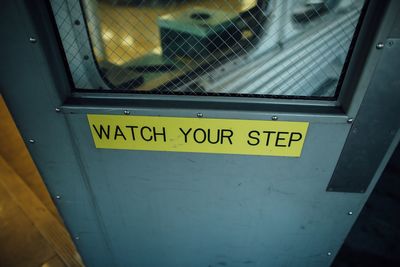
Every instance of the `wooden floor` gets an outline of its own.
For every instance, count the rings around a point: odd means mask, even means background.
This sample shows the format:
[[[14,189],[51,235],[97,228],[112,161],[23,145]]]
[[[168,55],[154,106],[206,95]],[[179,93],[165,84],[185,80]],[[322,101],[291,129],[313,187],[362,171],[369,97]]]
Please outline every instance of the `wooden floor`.
[[[3,100],[0,95],[0,266],[44,266],[48,267],[69,266],[84,266],[75,248],[68,233],[65,228],[34,164]]]

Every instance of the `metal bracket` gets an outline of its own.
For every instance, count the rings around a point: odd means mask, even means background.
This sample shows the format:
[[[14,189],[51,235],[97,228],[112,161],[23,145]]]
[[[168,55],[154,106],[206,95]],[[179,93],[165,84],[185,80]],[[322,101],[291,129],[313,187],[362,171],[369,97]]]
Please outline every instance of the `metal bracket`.
[[[398,71],[400,68],[400,39],[389,39],[386,43],[385,47],[381,49],[382,55],[370,84],[353,125],[331,180],[326,191],[364,193],[367,189],[373,177],[388,149],[400,126],[400,90],[398,90],[400,82]]]

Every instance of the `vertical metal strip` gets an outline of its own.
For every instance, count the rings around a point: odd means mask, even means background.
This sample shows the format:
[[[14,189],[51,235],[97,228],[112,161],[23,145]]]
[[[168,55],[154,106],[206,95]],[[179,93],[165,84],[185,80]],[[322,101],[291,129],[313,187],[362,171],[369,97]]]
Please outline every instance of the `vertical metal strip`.
[[[400,39],[388,39],[385,44],[377,47],[377,49],[382,49],[382,54],[381,59],[377,66],[373,77],[360,108],[337,165],[327,189],[328,191],[362,193],[365,192],[369,185],[381,161],[385,155],[400,126],[400,90],[398,90],[400,85],[400,79],[398,73],[400,66]]]

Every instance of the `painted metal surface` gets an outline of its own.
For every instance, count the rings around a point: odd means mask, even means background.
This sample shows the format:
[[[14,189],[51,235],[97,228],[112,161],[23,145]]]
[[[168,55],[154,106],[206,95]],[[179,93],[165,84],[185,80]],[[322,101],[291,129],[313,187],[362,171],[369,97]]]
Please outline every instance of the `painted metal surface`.
[[[325,190],[350,127],[347,123],[338,124],[318,123],[311,124],[301,158],[296,159],[286,158],[206,154],[105,150],[95,149],[85,114],[68,114],[67,118],[81,158],[83,167],[108,234],[109,245],[116,260],[122,266],[216,266],[223,264],[230,266],[276,266],[283,265],[308,266],[327,266],[332,259],[327,253],[335,254],[355,218],[348,216],[348,209],[357,210],[364,195],[340,194],[327,194]],[[179,111],[174,111],[178,117]]]
[[[359,194],[325,191],[351,127],[347,122],[347,114],[333,105],[315,104],[306,101],[272,100],[243,101],[242,106],[235,100],[216,98],[198,101],[191,98],[137,96],[136,100],[130,96],[121,94],[101,97],[84,96],[78,99],[67,100],[71,95],[65,68],[46,6],[28,1],[4,1],[2,9],[8,16],[1,16],[1,29],[5,37],[0,47],[5,50],[1,71],[0,88],[37,166],[72,236],[87,266],[310,266],[329,266],[374,186],[369,187],[365,194]],[[207,154],[104,150],[95,150],[85,113],[122,114],[128,109],[131,115],[193,117],[202,112],[203,117],[270,120],[275,115],[280,120],[311,122],[301,158],[288,158]],[[387,159],[400,138],[396,135],[383,159],[376,159],[381,163],[373,176],[372,186],[376,183]],[[384,40],[387,36],[380,32],[376,37]],[[37,42],[31,44],[29,36],[34,36]]]
[[[388,39],[385,46],[381,43],[383,45],[377,49],[384,49],[379,63],[378,64],[368,90],[366,94],[343,150],[334,173],[327,189],[329,191],[335,191],[361,193],[365,192],[371,181],[373,176],[379,165],[380,159],[384,156],[400,126],[400,90],[397,90],[400,81],[398,77],[398,71],[400,68],[400,43],[399,39]]]

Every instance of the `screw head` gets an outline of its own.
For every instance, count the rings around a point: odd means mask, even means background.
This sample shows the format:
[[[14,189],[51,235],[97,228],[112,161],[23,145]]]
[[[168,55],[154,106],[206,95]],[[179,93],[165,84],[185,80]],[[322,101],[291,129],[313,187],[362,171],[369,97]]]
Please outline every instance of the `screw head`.
[[[56,195],[55,198],[57,199],[61,199],[61,196],[60,195]]]
[[[353,215],[353,213],[354,212],[350,211],[349,210],[348,215]]]
[[[278,116],[275,116],[275,115],[270,118],[275,121],[278,120]]]
[[[37,39],[33,37],[30,37],[29,40],[31,43],[36,43],[37,41]]]
[[[29,139],[28,142],[32,144],[36,142],[35,141],[34,139]]]
[[[383,42],[379,42],[376,46],[376,49],[380,49],[384,48],[384,43]]]
[[[327,252],[327,256],[331,256],[332,254],[332,252]]]
[[[203,114],[201,113],[197,113],[197,117],[200,118],[204,117],[203,116]]]
[[[347,120],[347,124],[348,123],[350,124],[354,122],[354,119],[352,118],[348,118]]]
[[[128,110],[124,110],[124,115],[130,115],[130,111]]]

